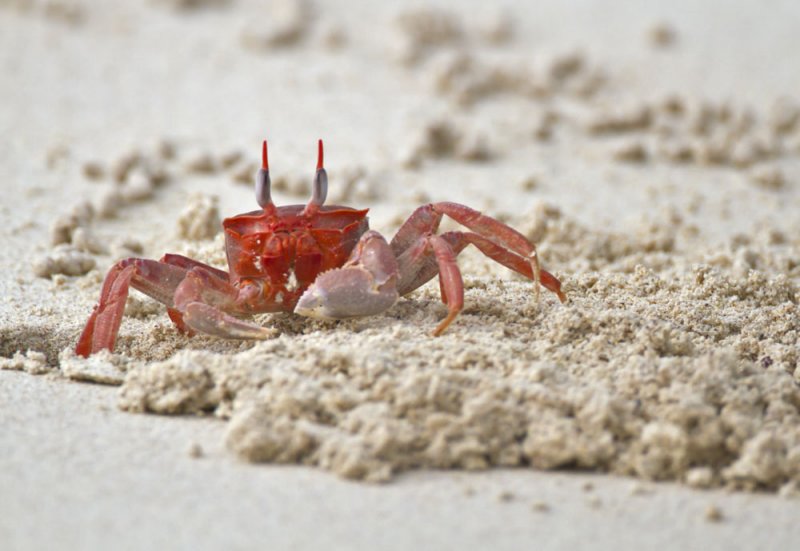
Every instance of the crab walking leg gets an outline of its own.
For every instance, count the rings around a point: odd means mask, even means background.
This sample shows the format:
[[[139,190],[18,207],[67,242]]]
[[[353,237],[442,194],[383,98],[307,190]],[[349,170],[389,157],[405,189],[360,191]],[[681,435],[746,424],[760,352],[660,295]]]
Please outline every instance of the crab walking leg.
[[[211,266],[193,259],[181,255],[166,253],[160,260],[161,263],[168,264],[182,268],[187,271],[191,270],[193,268],[201,268],[213,275],[224,281],[229,281],[229,274],[223,270]]]
[[[427,204],[417,208],[401,226],[390,242],[392,250],[397,258],[400,258],[402,254],[408,252],[412,249],[420,246],[420,238],[428,234],[436,233],[442,218],[443,214],[435,210],[432,204]]]
[[[400,277],[398,287],[401,296],[406,295],[429,281],[437,275],[439,268],[434,258],[426,250],[426,239],[419,239],[416,245],[406,250],[398,259]],[[472,243],[485,255],[528,278],[533,279],[532,268],[526,260],[491,241],[476,234],[469,232],[454,231],[443,233],[440,237],[446,240],[457,257],[462,250]],[[541,270],[541,284],[547,289],[557,295],[562,302],[566,301],[567,297],[561,290],[561,283],[557,278],[545,270]],[[442,286],[443,301],[447,299]]]
[[[433,209],[437,212],[444,214],[480,235],[499,243],[516,253],[526,257],[535,254],[535,247],[518,231],[495,219],[485,215],[467,206],[450,202],[441,202],[432,204]]]
[[[446,240],[458,255],[468,244],[473,244],[485,255],[512,270],[530,279],[535,279],[531,264],[525,259],[518,255],[475,233],[453,231],[441,235]],[[540,270],[540,284],[556,295],[562,303],[567,301],[567,297],[561,290],[561,283],[556,277],[544,270]]]
[[[185,269],[187,272],[193,268],[202,268],[226,282],[230,279],[228,273],[224,271],[187,257],[181,255],[166,253],[159,261]],[[195,331],[185,323],[182,313],[175,308],[167,307],[167,314],[180,332],[190,337],[194,335]]]
[[[530,264],[535,284],[535,293],[538,301],[540,294],[541,270],[535,246],[526,239],[522,234],[510,227],[465,205],[449,202],[433,203],[434,210],[445,214],[454,220],[484,237],[504,245],[512,251],[526,258]]]
[[[113,350],[121,322],[130,286],[167,305],[172,308],[174,292],[186,274],[186,270],[179,267],[147,259],[129,258],[119,262],[111,268],[104,281],[99,301],[95,307],[78,341],[75,354],[86,357],[103,349]]]
[[[391,249],[385,238],[375,231],[367,231],[362,236],[345,264],[340,268],[330,270],[319,275],[299,299],[294,311],[300,315],[323,319],[341,319],[378,314],[390,308],[398,299],[397,284],[397,262]]]
[[[399,275],[398,284],[399,295],[404,296],[428,282],[437,275],[439,268],[435,258],[432,254],[426,236],[419,236],[415,244],[397,258]],[[444,289],[440,282],[441,291],[444,297]],[[454,254],[461,252],[454,250]]]
[[[82,332],[75,349],[75,353],[80,356],[86,357],[102,349],[113,350],[117,333],[120,325],[130,282],[134,268],[130,266],[125,268],[114,266],[107,275],[102,289],[100,301],[94,308]]]
[[[446,215],[486,239],[523,257],[530,267],[535,286],[535,292],[538,300],[539,294],[539,286],[542,282],[541,270],[535,246],[520,233],[512,228],[467,206],[449,202],[441,202],[420,206],[406,221],[392,240],[392,249],[398,257],[412,247],[420,236],[437,231],[443,215]]]
[[[448,315],[436,328],[433,332],[433,336],[440,336],[458,315],[463,308],[464,296],[463,280],[456,262],[456,254],[447,242],[440,236],[429,236],[428,241],[432,247],[439,271],[440,287],[444,302],[448,308]]]
[[[463,240],[449,240],[444,238],[449,234],[441,235],[423,235],[398,258],[399,276],[398,288],[401,295],[406,295],[429,281],[438,274],[440,290],[442,301],[448,308],[448,315],[433,332],[434,337],[441,335],[456,317],[463,308],[463,280],[455,258],[468,243]]]
[[[180,313],[183,323],[194,331],[229,339],[264,339],[274,335],[274,330],[243,321],[222,310],[245,313],[248,307],[243,297],[251,298],[253,288],[246,286],[240,289],[219,278],[217,274],[204,267],[195,267],[189,271],[176,290],[174,300],[176,310]]]
[[[422,235],[398,257],[399,275],[398,289],[401,295],[406,295],[429,281],[438,274],[442,301],[448,306],[449,312],[447,317],[434,332],[434,336],[440,335],[455,318],[463,306],[463,282],[455,260],[462,250],[471,244],[475,245],[482,253],[496,261],[530,279],[534,278],[531,265],[525,258],[484,237],[471,232],[452,231],[439,235]],[[542,285],[557,295],[562,302],[566,301],[566,297],[562,291],[560,282],[551,273],[541,270],[540,275]]]

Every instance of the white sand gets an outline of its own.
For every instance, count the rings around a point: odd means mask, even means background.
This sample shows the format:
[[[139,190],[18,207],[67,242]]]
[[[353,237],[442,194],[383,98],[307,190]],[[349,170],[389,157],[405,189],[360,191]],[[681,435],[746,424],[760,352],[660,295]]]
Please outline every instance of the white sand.
[[[3,458],[0,473],[0,533],[6,549],[83,549],[160,547],[201,549],[246,548],[263,545],[273,548],[406,549],[411,547],[520,549],[533,544],[542,549],[600,548],[619,549],[651,548],[758,549],[790,548],[797,535],[798,503],[770,496],[694,491],[669,485],[653,485],[622,478],[515,470],[484,473],[422,473],[402,477],[397,483],[381,486],[350,483],[303,467],[255,467],[231,460],[230,453],[221,446],[223,427],[218,421],[132,415],[115,410],[115,392],[107,387],[67,383],[0,371],[0,398],[3,404],[21,404],[11,413],[6,406],[0,412],[4,429],[0,437]],[[707,509],[716,505],[723,513],[722,523],[708,522]],[[203,458],[191,458],[190,446],[202,446]]]
[[[394,5],[349,2],[347,9],[318,6],[309,25],[299,4],[286,2],[280,16],[243,1],[175,12],[167,1],[113,8],[86,2],[0,2],[0,125],[8,145],[0,150],[4,276],[0,277],[0,354],[34,351],[1,364],[44,376],[0,370],[0,540],[15,549],[164,545],[198,548],[233,546],[405,548],[425,540],[431,547],[518,548],[534,540],[546,548],[663,546],[717,548],[787,548],[799,538],[797,501],[776,495],[728,494],[646,482],[650,479],[791,494],[800,480],[798,293],[800,129],[790,100],[800,85],[790,62],[798,46],[792,23],[800,14],[790,1],[765,10],[759,3],[673,3],[659,11],[593,2],[567,7],[555,2],[525,13],[480,7],[432,17]],[[371,210],[371,226],[390,235],[416,205],[429,200],[457,200],[498,216],[539,242],[545,266],[562,278],[571,301],[562,307],[549,295],[536,305],[529,285],[471,252],[462,256],[467,288],[465,312],[441,340],[427,336],[443,313],[434,284],[400,302],[384,316],[333,325],[284,316],[257,318],[279,330],[275,339],[256,345],[178,336],[158,306],[133,292],[115,357],[85,365],[58,354],[74,344],[109,265],[123,254],[158,257],[168,250],[224,264],[219,238],[213,239],[216,194],[222,217],[254,208],[252,190],[233,180],[248,173],[266,133],[279,204],[304,201],[318,137],[325,138],[332,199]],[[625,474],[630,478],[545,473],[529,469],[483,473],[435,472],[430,467],[469,469],[521,465],[547,469],[573,467]],[[313,464],[347,477],[395,481],[387,485],[353,484],[308,468],[240,463],[233,451],[253,460]],[[117,408],[164,413],[212,412],[221,419],[134,415]],[[65,377],[123,385],[122,390],[67,381]],[[127,173],[131,151],[145,159]]]

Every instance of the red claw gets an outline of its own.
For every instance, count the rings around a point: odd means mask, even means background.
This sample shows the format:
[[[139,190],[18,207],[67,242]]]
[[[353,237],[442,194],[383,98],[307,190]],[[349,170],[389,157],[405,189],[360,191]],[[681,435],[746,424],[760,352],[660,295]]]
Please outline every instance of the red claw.
[[[267,140],[264,140],[262,146],[262,168],[265,170],[269,170],[268,162],[267,145]]]
[[[323,167],[323,143],[321,139],[319,139],[318,142],[318,155],[317,170],[321,170]]]

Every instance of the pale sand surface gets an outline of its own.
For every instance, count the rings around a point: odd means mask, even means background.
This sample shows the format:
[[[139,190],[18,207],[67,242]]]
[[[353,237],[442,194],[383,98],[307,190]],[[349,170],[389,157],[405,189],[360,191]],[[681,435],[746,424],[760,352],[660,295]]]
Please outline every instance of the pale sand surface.
[[[488,473],[415,473],[386,486],[347,482],[321,472],[300,467],[255,467],[232,460],[222,445],[223,424],[209,420],[128,415],[115,409],[115,391],[105,387],[53,381],[0,371],[0,396],[5,404],[15,404],[13,413],[3,408],[0,441],[3,457],[0,484],[4,491],[0,506],[0,529],[5,549],[83,549],[122,548],[249,549],[259,547],[275,549],[408,549],[414,547],[446,549],[573,549],[577,548],[786,549],[796,541],[798,504],[772,496],[691,490],[668,484],[644,484],[618,477],[502,470]],[[718,507],[725,517],[721,523],[707,521],[708,507]],[[191,458],[188,449],[198,443],[206,454],[201,458]]]
[[[0,0],[1,182],[0,356],[0,379],[0,541],[4,549],[142,547],[407,548],[425,541],[432,548],[606,547],[789,548],[799,539],[800,430],[798,283],[800,279],[800,117],[796,102],[800,79],[792,64],[799,10],[793,3],[676,2],[650,9],[637,3],[553,2],[528,10],[465,5],[459,13],[414,11],[399,3],[347,2],[347,9],[276,2],[267,13],[254,2],[215,3],[182,11],[166,1],[128,5]],[[109,266],[119,257],[177,252],[225,267],[217,219],[255,208],[251,187],[233,180],[249,176],[264,134],[270,139],[276,202],[283,204],[306,200],[317,138],[325,138],[333,201],[370,209],[371,226],[390,236],[417,204],[442,200],[462,202],[505,220],[539,243],[544,266],[562,279],[571,302],[562,306],[547,292],[535,303],[531,285],[468,250],[460,259],[466,282],[465,310],[444,338],[428,336],[444,312],[432,283],[376,318],[329,324],[287,316],[260,316],[259,323],[277,328],[275,338],[256,344],[179,336],[157,304],[133,291],[115,355],[81,363],[69,355]],[[120,185],[112,181],[131,152],[141,158]],[[561,474],[530,468],[580,469],[627,476]],[[315,466],[252,465],[242,460]],[[348,478],[391,482],[381,485],[344,481]],[[130,413],[190,414],[181,418]],[[517,466],[523,470],[467,471]]]

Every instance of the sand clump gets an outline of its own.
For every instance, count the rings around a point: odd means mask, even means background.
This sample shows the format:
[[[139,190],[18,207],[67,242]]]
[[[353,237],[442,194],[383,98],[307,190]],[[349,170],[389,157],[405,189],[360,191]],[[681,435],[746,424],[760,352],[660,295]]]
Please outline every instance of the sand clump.
[[[592,106],[583,123],[586,133],[593,137],[608,140],[617,147],[611,147],[611,156],[619,161],[641,162],[649,160],[686,164],[744,169],[754,167],[752,179],[758,186],[773,190],[780,189],[783,184],[780,177],[763,175],[767,172],[773,173],[778,169],[764,164],[786,159],[796,158],[799,152],[795,145],[798,141],[797,122],[800,118],[800,106],[784,97],[776,99],[769,110],[757,110],[747,105],[672,95],[655,102],[639,102],[620,105],[602,102]],[[627,137],[627,142],[620,148],[614,137]]]
[[[234,174],[244,167],[252,176],[251,167],[243,162],[243,153],[235,149],[219,155],[197,150],[186,152],[179,158],[179,148],[171,141],[163,139],[153,147],[136,147],[124,152],[110,162],[108,166],[96,160],[84,161],[80,169],[86,179],[99,182],[103,187],[93,202],[81,201],[51,223],[49,234],[51,249],[33,260],[32,271],[37,277],[48,278],[86,275],[98,265],[98,258],[109,256],[114,260],[142,254],[143,248],[140,242],[130,237],[108,238],[97,231],[97,226],[105,220],[119,217],[121,212],[130,205],[156,200],[158,188],[171,181],[176,170],[181,170],[192,176],[213,175],[220,171],[228,171]],[[187,203],[177,218],[176,231],[179,238],[189,241],[212,239],[221,230],[217,196],[194,193],[189,195]]]
[[[418,63],[437,49],[461,43],[466,38],[462,20],[455,14],[449,11],[435,8],[419,8],[403,11],[396,16],[395,23],[397,34],[392,45],[396,59],[401,63],[407,66],[412,66]]]
[[[675,45],[677,38],[677,32],[674,27],[668,23],[663,21],[659,21],[651,25],[646,32],[646,37],[650,46],[656,49],[665,49]]]
[[[75,354],[71,348],[63,349],[59,357],[59,367],[62,374],[71,380],[101,384],[118,385],[122,383],[131,360],[111,353],[107,350],[103,350],[87,358],[83,358]]]
[[[436,93],[450,100],[459,108],[469,108],[486,99],[500,96],[539,100],[552,100],[557,97],[576,99],[583,102],[592,98],[602,90],[607,78],[605,70],[592,64],[583,52],[571,50],[543,54],[533,60],[512,57],[488,58],[460,48],[456,48],[436,54],[424,67],[427,79]]]
[[[55,275],[60,274],[71,276],[85,275],[96,266],[96,260],[91,256],[68,245],[59,245],[52,250],[49,254],[34,261],[32,268],[34,274],[39,277],[50,278]]]
[[[88,9],[84,2],[73,0],[4,0],[0,5],[0,9],[8,9],[20,14],[41,19],[74,28],[82,26],[88,18]]]
[[[257,24],[249,24],[241,31],[241,42],[244,48],[257,52],[263,52],[272,50],[297,46],[306,38],[312,28],[314,9],[310,2],[303,0],[282,0],[273,4],[267,17],[259,18]]]
[[[192,240],[203,240],[212,238],[221,230],[221,221],[219,213],[217,197],[196,193],[190,196],[188,204],[180,214],[177,220],[178,235],[183,239]]]
[[[443,118],[439,118],[426,123],[405,145],[399,153],[399,162],[405,169],[419,169],[425,160],[450,159],[473,162],[484,162],[492,159],[495,155],[489,144],[489,140],[485,133],[475,128]]]
[[[40,375],[52,372],[52,367],[48,365],[46,354],[35,350],[28,350],[24,352],[19,351],[9,358],[0,358],[0,369],[22,371],[34,375]]]
[[[547,100],[559,95],[586,100],[600,92],[606,80],[606,71],[592,64],[583,52],[573,49],[522,57],[502,51],[514,40],[514,24],[509,15],[500,11],[495,11],[478,20],[474,20],[459,13],[435,8],[410,8],[399,13],[395,19],[395,33],[387,35],[388,45],[393,60],[407,70],[417,72],[435,93],[449,100],[459,109],[468,109],[488,98],[517,96],[524,99]],[[484,46],[490,46],[490,55]]]
[[[81,202],[73,207],[70,212],[55,219],[51,225],[50,232],[50,244],[54,246],[71,242],[73,232],[77,229],[85,226],[94,218],[94,210],[91,204],[87,202]]]
[[[210,408],[212,404],[220,402],[214,387],[214,383],[208,370],[200,363],[193,361],[189,354],[180,354],[171,360],[173,369],[163,369],[163,364],[152,363],[132,372],[126,379],[132,383],[123,389],[121,396],[121,404],[124,409],[141,412],[148,411],[170,414],[175,414],[201,412]],[[140,385],[135,384],[137,380],[147,380],[147,391]]]
[[[178,12],[189,12],[206,8],[216,8],[225,7],[231,4],[231,0],[151,0],[152,5],[163,6]]]

